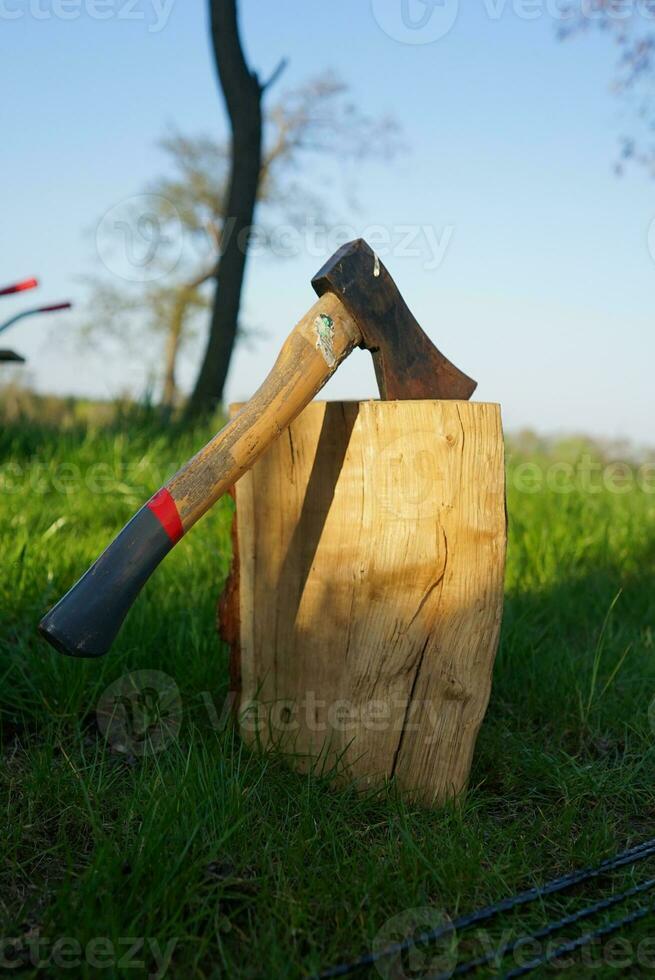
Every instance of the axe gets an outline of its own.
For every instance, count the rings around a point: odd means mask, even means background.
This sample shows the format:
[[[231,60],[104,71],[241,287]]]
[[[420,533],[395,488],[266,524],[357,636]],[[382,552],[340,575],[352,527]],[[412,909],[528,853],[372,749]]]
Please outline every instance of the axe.
[[[180,539],[247,470],[316,395],[356,345],[371,350],[380,394],[383,399],[469,399],[477,385],[444,357],[419,326],[383,264],[362,239],[343,246],[311,281],[319,299],[288,336],[268,377],[242,410],[161,489],[142,507],[84,575],[46,615],[38,626],[41,633],[59,652],[80,657],[96,657],[106,654],[135,598],[156,567]]]

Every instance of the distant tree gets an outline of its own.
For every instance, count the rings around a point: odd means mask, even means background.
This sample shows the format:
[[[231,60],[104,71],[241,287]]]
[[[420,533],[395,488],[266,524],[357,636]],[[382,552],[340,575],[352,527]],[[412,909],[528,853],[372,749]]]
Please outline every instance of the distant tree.
[[[316,149],[343,157],[353,153],[360,156],[377,150],[379,135],[389,136],[389,125],[373,123],[351,106],[339,103],[345,91],[343,84],[326,77],[293,94],[270,113],[274,137],[267,143],[264,136],[263,97],[284,69],[286,61],[282,61],[267,83],[261,83],[247,63],[238,28],[237,0],[209,0],[211,36],[217,72],[229,118],[231,138],[223,217],[223,226],[214,274],[215,288],[207,345],[196,383],[187,405],[187,417],[207,412],[222,402],[225,384],[237,336],[244,274],[249,246],[248,229],[252,226],[257,200],[274,201],[276,193],[289,203],[299,188],[281,188],[281,176],[297,163],[298,154]]]
[[[186,410],[188,417],[209,411],[222,401],[225,381],[237,339],[247,333],[240,318],[243,275],[257,205],[256,237],[258,249],[275,248],[275,231],[283,224],[300,230],[304,223],[323,219],[324,195],[314,172],[304,170],[311,158],[347,161],[380,155],[390,156],[400,148],[399,127],[389,118],[372,119],[357,109],[350,99],[347,85],[328,71],[284,93],[262,115],[263,142],[260,154],[251,135],[234,132],[242,123],[233,124],[231,142],[224,143],[205,135],[169,134],[160,144],[170,163],[170,172],[144,188],[149,220],[143,234],[153,236],[148,282],[130,282],[116,276],[97,278],[92,282],[89,328],[95,335],[112,335],[128,342],[136,334],[142,347],[143,339],[139,327],[144,326],[162,345],[161,402],[169,410],[179,402],[177,371],[179,355],[188,339],[198,333],[209,309],[210,323],[203,361]],[[255,203],[250,207],[248,190],[241,185],[256,159]],[[211,3],[213,15],[222,21],[235,7],[233,0]],[[216,40],[222,60],[236,57],[223,49],[227,41]],[[143,214],[133,216],[127,223],[136,229],[142,226]],[[234,46],[234,23],[230,22],[225,35]],[[213,31],[222,33],[222,26],[213,20]],[[123,234],[121,222],[115,228],[117,239]],[[271,85],[259,86],[262,94]]]
[[[263,86],[248,67],[238,31],[237,0],[209,0],[211,35],[216,67],[228,114],[231,132],[230,163],[223,214],[224,229],[230,233],[222,235],[214,272],[215,288],[207,344],[200,371],[186,409],[187,417],[206,413],[222,401],[225,382],[236,340],[248,246],[244,236],[253,223],[263,163],[263,126],[262,97],[270,82]]]
[[[632,116],[634,132],[620,137],[620,154],[616,166],[617,172],[622,173],[626,164],[632,160],[641,164],[655,177],[655,92],[653,86],[655,78],[655,0],[641,0],[637,3],[627,3],[623,0],[577,0],[566,7],[559,33],[561,39],[565,40],[593,31],[600,31],[610,38],[618,49],[618,58],[612,87],[616,95],[623,99]]]
[[[162,362],[157,377],[161,391],[159,402],[167,409],[173,409],[178,401],[177,369],[180,352],[197,327],[201,310],[206,314],[210,307],[210,299],[200,282],[182,281],[170,283],[159,281],[139,285],[117,281],[104,276],[86,280],[90,288],[87,316],[83,326],[83,332],[91,342],[112,338],[118,341],[143,363],[153,359],[145,356],[147,352],[153,353],[149,337],[155,343],[155,360]]]

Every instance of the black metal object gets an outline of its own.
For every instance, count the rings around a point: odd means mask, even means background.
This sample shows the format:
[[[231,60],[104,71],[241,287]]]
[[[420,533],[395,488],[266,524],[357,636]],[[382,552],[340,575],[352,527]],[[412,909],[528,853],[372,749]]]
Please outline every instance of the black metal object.
[[[631,898],[649,891],[655,887],[655,877],[616,895],[598,901],[578,911],[551,922],[535,932],[523,935],[514,940],[483,955],[460,964],[453,970],[436,975],[429,980],[447,980],[451,977],[465,975],[487,964],[497,962],[527,942],[545,939],[563,929],[623,903]]]
[[[44,313],[52,313],[71,309],[73,305],[69,302],[65,302],[28,309],[16,314],[1,324],[0,325],[0,333],[1,333],[13,326],[16,323],[25,318]]]
[[[364,347],[371,351],[380,394],[383,399],[469,399],[478,384],[462,372],[439,351],[420,326],[409,309],[392,277],[368,244],[362,238],[346,244],[336,252],[312,279],[312,285],[319,296],[331,291],[340,298],[361,331]]]
[[[553,894],[564,891],[577,885],[655,855],[655,838],[601,861],[599,865],[572,872],[554,879],[542,886],[537,886],[470,913],[440,927],[422,934],[416,938],[407,939],[379,951],[366,954],[352,961],[335,965],[317,974],[314,980],[323,980],[350,975],[390,956],[405,952],[416,946],[429,945],[458,930],[462,931],[496,916]]]
[[[14,315],[0,325],[1,334],[23,318],[42,313],[50,313],[70,309],[72,305],[69,301],[26,310]],[[38,281],[32,278],[0,288],[0,296],[11,296],[38,287]],[[25,358],[11,350],[0,350],[0,363],[25,363]]]
[[[621,919],[612,922],[592,932],[588,933],[547,952],[524,965],[504,974],[502,980],[509,980],[526,975],[539,967],[555,961],[570,953],[587,945],[596,940],[612,934],[652,913],[655,909],[652,905],[638,909]]]

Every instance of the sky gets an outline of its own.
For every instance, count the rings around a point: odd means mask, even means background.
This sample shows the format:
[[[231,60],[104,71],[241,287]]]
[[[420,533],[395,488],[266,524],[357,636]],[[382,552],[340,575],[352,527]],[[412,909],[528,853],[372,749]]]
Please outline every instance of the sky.
[[[618,52],[599,31],[561,43],[553,0],[276,0],[241,0],[241,27],[249,62],[265,80],[284,56],[289,64],[277,87],[278,94],[330,68],[348,83],[353,101],[370,116],[389,114],[401,123],[405,152],[391,160],[377,159],[342,168],[337,152],[315,170],[318,189],[326,185],[327,225],[318,236],[301,235],[291,258],[257,254],[248,264],[243,316],[257,337],[236,351],[228,381],[228,400],[245,400],[265,377],[286,335],[314,300],[309,280],[329,255],[339,233],[372,238],[418,320],[446,355],[480,383],[474,398],[501,403],[507,430],[531,428],[541,433],[585,433],[653,445],[655,343],[655,187],[645,172],[635,166],[620,178],[614,172],[619,137],[634,123],[610,90]],[[73,300],[78,312],[26,320],[1,339],[30,360],[24,376],[40,391],[112,397],[127,389],[141,395],[147,384],[149,358],[87,349],[77,338],[87,293],[84,277],[102,272],[102,220],[167,168],[157,142],[168,129],[225,136],[226,120],[211,58],[205,3],[195,0],[0,0],[0,101],[2,200],[0,235],[0,284],[35,274],[42,282],[39,292],[1,301],[3,319],[33,303]],[[369,398],[377,394],[369,355],[358,351],[336,373],[321,398]],[[199,350],[197,344],[185,358],[180,378],[187,389],[192,384]],[[0,381],[15,377],[16,368],[5,366]]]

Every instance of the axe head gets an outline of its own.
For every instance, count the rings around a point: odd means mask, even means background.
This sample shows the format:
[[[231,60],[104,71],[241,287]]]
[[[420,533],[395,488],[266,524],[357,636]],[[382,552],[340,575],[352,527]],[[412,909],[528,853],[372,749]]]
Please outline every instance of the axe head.
[[[384,400],[437,399],[468,400],[477,386],[476,382],[463,373],[438,350],[416,321],[386,268],[364,240],[358,239],[345,245],[334,254],[312,280],[312,284],[319,297],[329,290],[339,296],[360,330],[363,338],[361,346],[371,350],[380,394]]]

